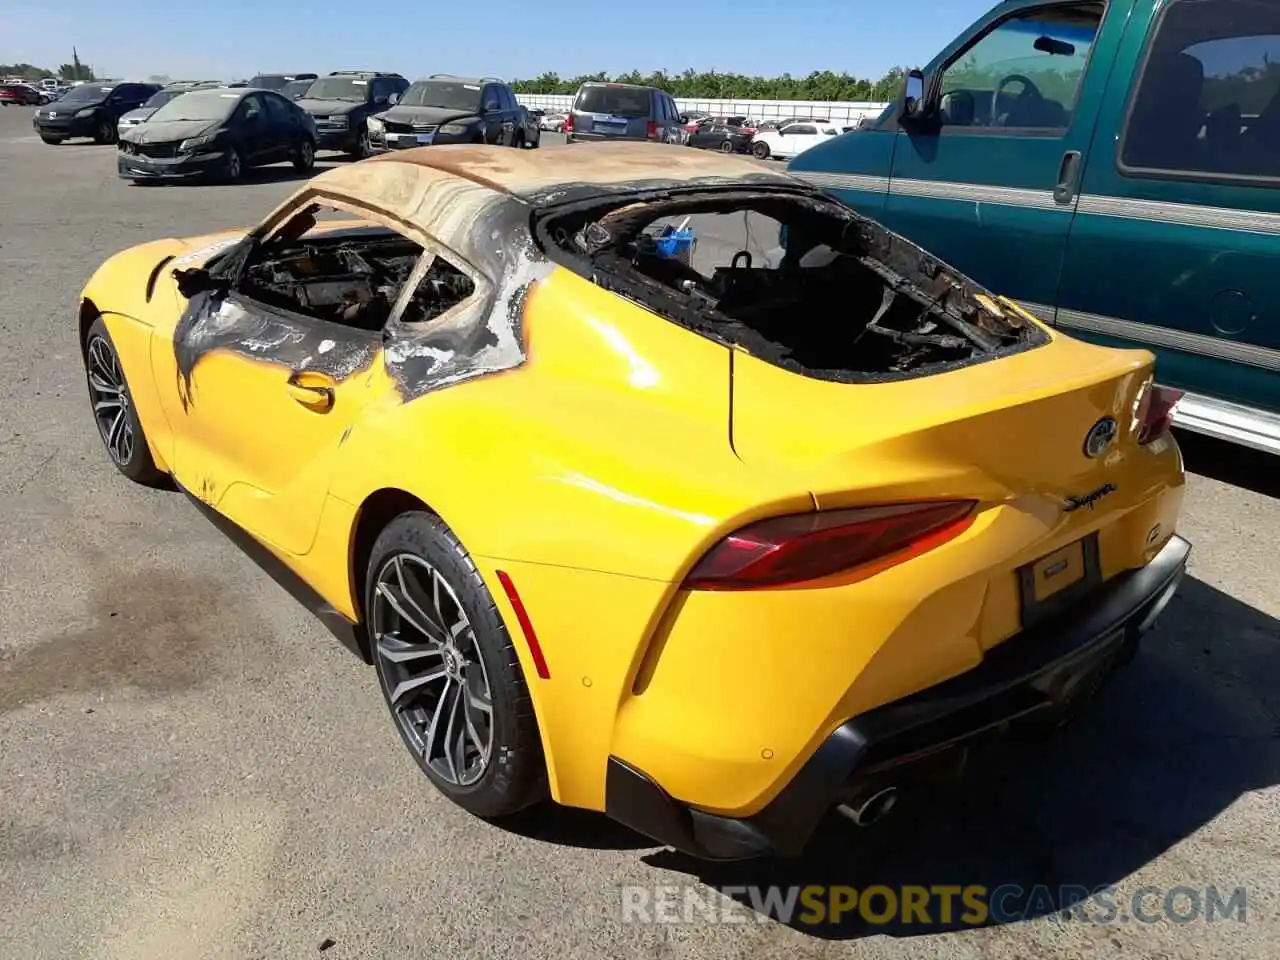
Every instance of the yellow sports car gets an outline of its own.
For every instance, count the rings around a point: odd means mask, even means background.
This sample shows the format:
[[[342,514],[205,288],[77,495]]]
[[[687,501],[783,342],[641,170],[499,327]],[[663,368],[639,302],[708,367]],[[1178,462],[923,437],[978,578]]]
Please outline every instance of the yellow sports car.
[[[1151,354],[1102,348],[1067,337],[816,189],[748,160],[661,145],[626,144],[531,152],[453,145],[400,151],[320,174],[248,232],[147,243],[111,257],[83,290],[79,319],[92,409],[111,460],[134,481],[177,485],[245,544],[374,666],[400,735],[432,783],[467,810],[494,819],[543,799],[602,812],[658,840],[707,859],[798,853],[832,808],[865,825],[887,811],[898,792],[952,770],[972,740],[1015,723],[1056,727],[1135,646],[1180,583],[1190,546],[1174,533],[1185,486],[1180,453],[1168,430],[1175,395],[1153,384]]]

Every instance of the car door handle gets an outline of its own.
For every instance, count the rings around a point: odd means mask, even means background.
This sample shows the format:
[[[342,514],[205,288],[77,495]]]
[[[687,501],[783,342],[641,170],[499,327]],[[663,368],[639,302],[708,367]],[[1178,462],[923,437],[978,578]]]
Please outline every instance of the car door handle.
[[[334,406],[335,398],[334,382],[326,376],[313,371],[295,371],[286,383],[286,389],[291,397],[300,404],[318,412],[327,412]]]
[[[1075,150],[1070,150],[1065,153],[1062,159],[1059,172],[1058,181],[1053,192],[1054,201],[1061,204],[1070,203],[1076,196],[1077,186],[1081,168],[1082,152]]]

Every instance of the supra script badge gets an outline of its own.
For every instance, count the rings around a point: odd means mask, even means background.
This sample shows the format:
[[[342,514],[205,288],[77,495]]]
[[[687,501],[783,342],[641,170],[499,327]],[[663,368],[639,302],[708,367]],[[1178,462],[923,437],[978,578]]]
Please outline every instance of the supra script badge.
[[[1076,496],[1067,497],[1063,508],[1065,512],[1073,512],[1086,507],[1092,509],[1099,500],[1117,491],[1117,487],[1109,483],[1087,493]]]

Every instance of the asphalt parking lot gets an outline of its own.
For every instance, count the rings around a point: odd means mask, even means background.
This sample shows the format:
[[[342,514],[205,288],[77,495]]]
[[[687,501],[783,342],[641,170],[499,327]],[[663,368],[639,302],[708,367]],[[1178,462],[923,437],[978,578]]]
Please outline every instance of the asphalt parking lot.
[[[834,822],[802,863],[710,866],[681,858],[592,815],[542,810],[504,831],[473,819],[438,796],[405,755],[372,675],[178,495],[133,486],[111,469],[89,417],[76,341],[75,297],[90,272],[109,254],[144,240],[250,225],[300,183],[289,166],[257,171],[244,186],[137,188],[116,179],[113,147],[40,144],[24,108],[0,113],[0,563],[0,958],[186,958],[482,956],[491,958],[1022,957],[1280,957],[1280,593],[1280,464],[1193,439],[1186,444],[1191,476],[1182,532],[1195,543],[1190,578],[1135,662],[1113,680],[1087,718],[1048,747],[1010,747],[982,759],[967,791],[941,795],[868,833]],[[687,885],[689,889],[770,884],[1119,886],[1122,900],[1142,886],[1247,889],[1246,920],[1087,923],[1046,917],[970,930],[854,922],[810,928],[774,922],[714,922],[699,911],[675,924],[623,920],[621,888]]]

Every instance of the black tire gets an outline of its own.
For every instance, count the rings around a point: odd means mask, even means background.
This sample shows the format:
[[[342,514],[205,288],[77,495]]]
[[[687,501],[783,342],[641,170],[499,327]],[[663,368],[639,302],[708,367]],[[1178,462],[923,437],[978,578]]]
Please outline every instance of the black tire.
[[[295,148],[292,162],[295,169],[303,172],[312,170],[315,165],[315,149],[314,144],[308,137],[304,137]]]
[[[245,170],[244,158],[239,148],[232,146],[228,152],[227,165],[223,174],[224,180],[229,183],[238,183],[244,178]]]
[[[526,142],[523,132],[518,132],[513,136],[512,147],[519,149],[524,149]]]
[[[109,121],[104,119],[99,121],[95,124],[93,136],[93,141],[98,144],[109,144],[114,143],[117,137],[117,131],[115,125]]]
[[[719,148],[722,153],[727,154],[731,154],[735,152],[736,148],[731,140],[725,139],[727,140],[722,141]]]
[[[764,160],[769,159],[771,152],[767,143],[763,142],[757,142],[753,144],[751,149],[753,154],[757,159]]]
[[[64,137],[52,136],[41,134],[40,138],[45,144],[54,145],[61,145],[64,141]]]
[[[356,144],[354,148],[350,153],[351,158],[357,161],[365,159],[372,156],[372,151],[368,131],[366,126],[362,124],[358,129],[356,135]]]
[[[531,699],[512,640],[492,596],[466,550],[440,518],[418,510],[400,515],[376,538],[364,578],[364,610],[379,684],[403,741],[419,766],[441,793],[468,811],[487,820],[506,817],[547,798],[546,768]],[[442,700],[451,715],[461,700],[461,689],[472,690],[479,655],[479,674],[489,689],[489,758],[475,779],[464,784],[460,776],[451,780],[432,765],[443,761],[433,758],[426,728]],[[385,652],[401,641],[386,636],[382,628],[390,616],[398,638],[426,636],[397,614],[378,583],[390,579],[395,584],[395,564],[400,563],[400,574],[417,579],[411,589],[419,597],[419,609],[432,603],[421,585],[429,567],[439,574],[449,591],[439,591],[449,611],[432,606],[433,617],[454,627],[464,615],[471,629],[463,629],[451,642],[458,646],[454,660],[446,660],[444,653],[419,654],[419,659],[389,660]],[[393,695],[399,682],[436,669],[436,663],[459,670],[452,707],[447,699],[448,681],[433,702],[426,684],[397,707]],[[466,719],[471,701],[469,695],[457,713]],[[457,769],[453,752],[445,772]]]
[[[83,346],[86,381],[94,420],[109,457],[122,474],[140,484],[159,487],[168,485],[167,476],[158,469],[153,459],[113,342],[102,318],[98,316],[89,328]],[[99,406],[117,396],[120,402],[114,411],[110,408],[100,410]]]

